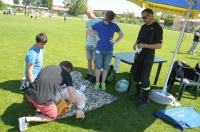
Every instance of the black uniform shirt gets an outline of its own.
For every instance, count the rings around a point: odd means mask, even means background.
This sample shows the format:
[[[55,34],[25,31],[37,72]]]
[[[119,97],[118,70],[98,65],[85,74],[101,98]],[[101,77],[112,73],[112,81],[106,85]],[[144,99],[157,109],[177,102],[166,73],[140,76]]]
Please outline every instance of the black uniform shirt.
[[[138,45],[139,43],[143,43],[152,45],[158,43],[162,43],[163,37],[163,30],[161,26],[156,22],[152,23],[154,24],[149,25],[145,24],[142,26],[138,35],[137,41]],[[142,56],[146,58],[147,59],[153,59],[155,54],[155,50],[153,49],[143,48],[140,54],[140,56]]]

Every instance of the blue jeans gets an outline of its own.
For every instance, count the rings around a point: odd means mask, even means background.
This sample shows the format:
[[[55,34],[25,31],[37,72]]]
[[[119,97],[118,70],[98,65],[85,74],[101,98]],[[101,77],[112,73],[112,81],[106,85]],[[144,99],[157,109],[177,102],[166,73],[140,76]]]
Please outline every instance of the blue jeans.
[[[105,52],[96,50],[95,58],[96,68],[99,69],[108,70],[109,68],[110,63],[112,59],[113,53],[113,51],[111,51]]]

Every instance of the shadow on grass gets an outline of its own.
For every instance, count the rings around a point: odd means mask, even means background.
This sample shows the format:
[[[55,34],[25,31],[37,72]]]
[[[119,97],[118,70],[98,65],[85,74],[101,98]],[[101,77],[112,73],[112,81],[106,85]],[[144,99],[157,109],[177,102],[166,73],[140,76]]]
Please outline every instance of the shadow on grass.
[[[91,130],[110,132],[119,132],[123,131],[130,132],[134,131],[137,132],[142,132],[146,129],[153,124],[156,119],[157,118],[152,115],[157,111],[166,107],[162,105],[156,104],[152,102],[145,108],[136,108],[133,101],[129,101],[128,96],[132,93],[134,93],[134,89],[133,85],[129,92],[130,93],[119,93],[114,89],[115,85],[115,81],[114,83],[107,84],[108,89],[108,93],[110,93],[120,98],[116,102],[98,109],[90,112],[86,113],[86,119],[82,120],[75,119],[75,117],[71,117],[66,119],[62,119],[55,121],[60,123],[78,127]],[[1,118],[4,123],[14,127],[8,131],[18,131],[18,118],[24,116],[33,115],[35,110],[34,106],[33,106],[25,100],[23,103],[14,103],[7,108],[1,117]],[[0,87],[6,90],[10,90],[10,91],[18,93],[18,89],[17,84],[19,87],[19,82],[15,80],[11,80],[13,81],[8,81],[0,84]],[[128,79],[129,77],[128,73],[119,73],[116,77],[116,81],[122,79]],[[75,70],[79,71],[84,74],[86,74],[88,70],[81,68],[77,68],[76,66]],[[155,86],[152,88],[161,88]],[[32,125],[31,123],[31,127],[35,127],[33,126],[38,124]]]
[[[191,87],[186,87],[185,91],[183,92],[182,97],[181,99],[185,98],[195,100],[195,89]],[[179,93],[180,85],[180,84],[176,82],[171,89],[170,92],[173,96],[177,98]],[[199,94],[198,95],[199,97]]]
[[[199,61],[199,58],[195,57],[186,57],[186,58],[194,60]]]
[[[183,54],[181,55],[188,54],[189,54],[188,51],[186,52],[179,52],[176,54]],[[176,53],[174,51],[170,51],[172,53]]]
[[[16,93],[20,93],[19,89],[20,87],[20,81],[18,80],[10,80],[0,83],[0,89],[6,90]]]
[[[35,110],[34,106],[29,103],[25,98],[24,101],[21,103],[14,103],[7,108],[3,114],[2,116],[1,114],[1,120],[5,123],[3,124],[9,125],[14,127],[10,129],[7,131],[14,132],[12,131],[16,131],[20,130],[18,128],[18,118],[21,117],[31,115]]]

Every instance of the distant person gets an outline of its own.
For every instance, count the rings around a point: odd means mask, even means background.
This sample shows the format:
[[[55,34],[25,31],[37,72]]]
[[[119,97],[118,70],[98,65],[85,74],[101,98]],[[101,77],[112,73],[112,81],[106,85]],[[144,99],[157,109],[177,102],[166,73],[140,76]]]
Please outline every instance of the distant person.
[[[48,14],[50,20],[52,17],[52,13],[50,12]]]
[[[31,17],[30,15],[31,19],[35,17],[36,15],[35,9],[34,11],[32,8],[31,13]]]
[[[64,16],[64,21],[68,20],[67,19],[67,12],[65,12],[63,16]]]
[[[99,39],[97,43],[95,56],[96,72],[96,83],[94,87],[94,89],[99,90],[101,87],[101,90],[106,90],[105,80],[106,80],[107,75],[109,67],[113,54],[113,46],[120,41],[123,37],[123,33],[119,27],[116,23],[112,22],[113,21],[115,17],[115,13],[113,11],[110,11],[106,12],[104,20],[92,26],[93,27],[87,30],[88,34],[95,36],[95,32],[97,32]],[[103,69],[102,76],[102,80],[100,85],[100,80],[101,70]],[[115,33],[118,33],[118,37],[114,40],[113,39]]]
[[[75,90],[72,85],[72,78],[70,74],[70,73],[73,69],[73,66],[71,62],[67,61],[62,61],[58,66],[54,65],[50,65],[42,69],[41,73],[31,85],[25,91],[27,99],[36,107],[37,111],[41,112],[41,114],[38,114],[34,116],[30,116],[22,117],[18,119],[19,125],[19,129],[20,131],[24,131],[29,128],[28,127],[28,123],[33,122],[48,122],[53,121],[58,118],[57,108],[55,102],[54,102],[57,97],[56,95],[60,95],[57,92],[64,89],[64,87],[60,87],[65,84],[67,86],[68,92],[67,91],[68,96],[68,100],[70,104],[74,104],[79,107],[78,108],[83,106],[79,106],[81,102],[79,98],[75,92]]]
[[[35,19],[38,19],[39,15],[39,10],[36,10],[35,13]]]
[[[16,11],[17,10],[13,9],[13,14],[16,15]]]
[[[189,54],[193,55],[193,53],[194,55],[198,46],[198,44],[200,40],[200,28],[194,32],[194,36],[193,43],[189,51]]]
[[[154,17],[153,13],[154,14],[152,10],[147,8],[142,11],[142,20],[143,18],[145,24],[143,25],[142,26],[140,30],[136,41],[133,47],[135,49],[141,49],[141,52],[135,54],[133,69],[133,76],[136,86],[135,85],[136,91],[136,92],[134,96],[134,102],[136,98],[136,106],[141,107],[143,107],[147,105],[149,98],[149,94],[151,89],[150,86],[150,76],[152,68],[153,62],[154,62],[155,50],[158,49],[162,48],[163,32],[163,30],[161,26],[156,22],[155,21]]]
[[[86,34],[86,53],[88,64],[88,73],[85,78],[87,80],[92,81],[90,82],[94,82],[96,81],[95,72],[96,68],[95,63],[95,54],[97,42],[97,38],[98,36],[96,32],[96,35],[92,36],[88,34]],[[103,20],[100,20],[102,19],[96,18],[96,17],[93,10],[90,8],[88,8],[86,12],[86,14],[88,18],[87,22],[86,23],[86,30],[87,30],[97,23]]]
[[[23,82],[21,87],[20,90],[22,90],[27,87],[29,86],[29,84],[33,83],[36,78],[39,74],[41,70],[43,65],[43,61],[44,47],[48,40],[46,34],[44,33],[40,33],[38,34],[37,34],[35,39],[36,43],[37,44],[35,44],[31,47],[26,55],[25,62],[26,60],[26,68],[25,72],[26,78],[24,82]]]

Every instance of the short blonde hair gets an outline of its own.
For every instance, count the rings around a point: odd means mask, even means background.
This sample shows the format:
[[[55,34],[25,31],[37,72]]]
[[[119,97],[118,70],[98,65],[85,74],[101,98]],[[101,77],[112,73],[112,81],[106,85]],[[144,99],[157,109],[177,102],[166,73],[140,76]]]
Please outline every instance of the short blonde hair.
[[[86,14],[90,12],[91,14],[91,12],[94,13],[94,9],[93,11],[92,7],[87,7],[86,12]]]

